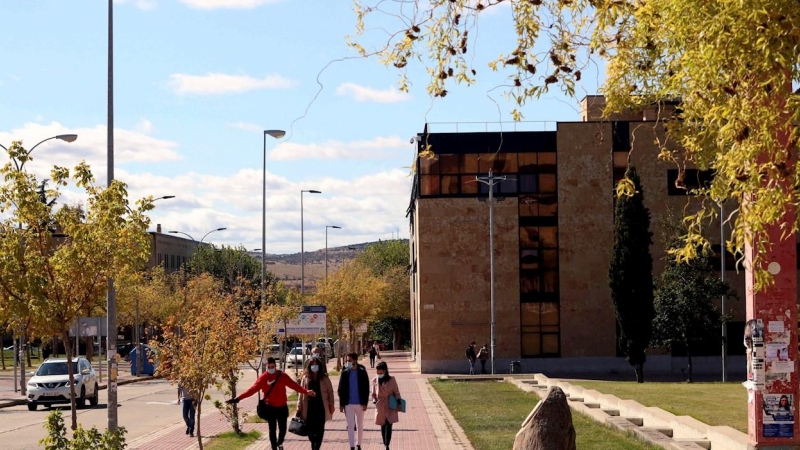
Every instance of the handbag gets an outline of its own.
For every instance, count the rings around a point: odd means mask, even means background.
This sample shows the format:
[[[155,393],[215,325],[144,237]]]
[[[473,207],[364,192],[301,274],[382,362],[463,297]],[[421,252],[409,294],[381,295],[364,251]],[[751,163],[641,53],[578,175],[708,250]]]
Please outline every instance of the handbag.
[[[288,431],[299,436],[307,436],[308,434],[306,423],[299,417],[293,417],[289,424]]]
[[[390,394],[388,401],[388,405],[390,409],[405,413],[406,411],[406,400],[402,398],[398,400],[394,394]]]
[[[270,387],[267,392],[265,397],[260,401],[258,403],[256,411],[257,415],[262,419],[266,421],[268,420],[270,407],[267,402],[267,400],[275,386],[278,384],[278,380],[282,374],[282,372],[278,370],[275,380]]]

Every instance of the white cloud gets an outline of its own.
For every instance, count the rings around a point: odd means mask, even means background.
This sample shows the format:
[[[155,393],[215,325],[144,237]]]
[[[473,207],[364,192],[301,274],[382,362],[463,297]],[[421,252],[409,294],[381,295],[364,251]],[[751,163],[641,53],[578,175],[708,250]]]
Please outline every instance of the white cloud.
[[[43,143],[34,150],[31,160],[26,167],[39,176],[46,176],[53,165],[72,167],[83,159],[90,164],[97,179],[101,180],[105,179],[107,148],[107,135],[105,126],[70,128],[57,122],[47,124],[27,123],[21,127],[8,131],[0,131],[0,143],[7,146],[14,140],[22,140],[25,147],[29,149],[41,141],[53,136],[65,134],[78,134],[78,139],[71,143],[53,139]],[[136,163],[152,163],[181,160],[180,156],[176,151],[178,143],[148,136],[138,131],[115,128],[115,164]],[[6,156],[2,154],[0,161],[6,161]]]
[[[410,99],[410,95],[391,87],[385,90],[380,90],[348,82],[338,86],[336,91],[337,95],[353,97],[356,101],[363,102],[394,103],[406,101]]]
[[[269,159],[284,161],[315,159],[331,160],[336,159],[346,159],[373,160],[402,156],[402,152],[410,152],[409,142],[394,135],[389,137],[377,137],[371,140],[346,142],[338,141],[330,141],[320,144],[303,144],[291,142],[281,142],[269,153]]]
[[[152,122],[146,119],[141,119],[136,128],[138,131],[144,134],[148,134],[152,132],[153,126]]]
[[[263,5],[274,4],[278,3],[283,0],[179,0],[183,3],[191,8],[208,10],[225,8],[226,9],[252,9]]]
[[[170,75],[170,85],[175,93],[181,95],[215,95],[233,93],[239,93],[262,89],[287,89],[298,85],[295,81],[276,74],[268,75],[263,78],[256,78],[245,75],[233,75],[218,73],[208,73],[204,75],[174,74]]]
[[[254,124],[245,122],[237,122],[233,123],[229,123],[228,126],[241,130],[246,131],[256,132],[260,132],[264,130],[264,127],[259,125]]]
[[[134,4],[138,9],[143,10],[151,10],[156,8],[157,4],[156,0],[114,0],[115,3],[123,4],[130,3]]]

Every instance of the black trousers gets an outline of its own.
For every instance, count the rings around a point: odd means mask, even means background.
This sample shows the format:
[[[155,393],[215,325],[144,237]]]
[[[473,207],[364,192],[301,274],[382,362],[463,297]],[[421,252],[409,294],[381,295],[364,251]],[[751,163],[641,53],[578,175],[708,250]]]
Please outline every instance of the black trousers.
[[[268,409],[267,419],[269,430],[269,434],[272,450],[277,450],[278,445],[282,445],[284,441],[287,431],[287,421],[289,414],[289,410],[287,405],[280,407],[275,407],[269,406]],[[280,431],[276,434],[276,428]]]
[[[387,420],[381,427],[381,432],[383,444],[388,447],[390,445],[392,436],[392,430],[393,424]]]
[[[482,374],[486,374],[486,364],[487,360],[480,360],[482,368]]]

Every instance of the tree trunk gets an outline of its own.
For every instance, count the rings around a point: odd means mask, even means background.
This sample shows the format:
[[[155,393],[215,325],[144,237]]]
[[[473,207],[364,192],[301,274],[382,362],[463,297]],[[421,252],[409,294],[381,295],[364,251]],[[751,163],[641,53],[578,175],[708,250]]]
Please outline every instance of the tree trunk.
[[[199,449],[203,450],[203,445],[201,431],[201,412],[202,398],[204,395],[204,391],[198,395],[199,399],[195,402],[196,404],[196,411],[195,415],[196,429],[197,433],[196,436],[198,440]]]
[[[5,356],[5,351],[3,350],[1,351],[0,352],[0,362],[2,365],[2,370],[6,370],[6,366],[5,359],[4,354]],[[2,343],[4,349],[4,339],[3,341],[4,334],[0,334],[0,343]]]
[[[86,358],[90,363],[92,362],[93,352],[93,345],[92,338],[87,336],[88,337],[84,337],[84,344],[86,348]]]
[[[688,369],[688,379],[686,380],[689,384],[693,382],[692,363],[692,356],[687,346]]]
[[[32,353],[31,347],[30,345],[26,345],[26,350],[27,348],[26,355],[27,363],[28,367],[32,367],[31,356],[31,351]]]
[[[74,370],[72,362],[73,356],[71,351],[70,340],[68,331],[62,331],[62,340],[65,346],[67,357],[68,376],[70,387],[70,396],[71,418],[71,428],[73,431],[77,429],[77,424],[76,401],[74,379]]]
[[[233,431],[237,434],[242,434],[241,425],[239,421],[239,415],[238,404],[232,404],[231,419],[231,424]],[[230,375],[228,386],[231,393],[231,398],[236,398],[237,396],[236,386],[239,377],[236,374],[234,369]]]
[[[638,363],[634,365],[634,367],[636,378],[637,383],[644,383],[643,364],[644,363]]]

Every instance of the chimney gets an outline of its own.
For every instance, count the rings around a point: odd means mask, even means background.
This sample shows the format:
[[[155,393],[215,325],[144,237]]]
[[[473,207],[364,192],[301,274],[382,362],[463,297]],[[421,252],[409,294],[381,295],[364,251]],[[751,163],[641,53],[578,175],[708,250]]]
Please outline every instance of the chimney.
[[[157,233],[162,233],[162,229],[161,224],[157,224],[156,234]]]

